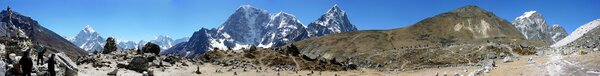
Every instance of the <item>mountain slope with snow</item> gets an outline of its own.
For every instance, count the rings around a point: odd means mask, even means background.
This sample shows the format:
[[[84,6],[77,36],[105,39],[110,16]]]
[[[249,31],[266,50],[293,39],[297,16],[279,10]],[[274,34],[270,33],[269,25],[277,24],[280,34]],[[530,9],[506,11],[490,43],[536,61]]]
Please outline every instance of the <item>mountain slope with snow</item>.
[[[160,35],[155,38],[156,39],[146,41],[142,40],[141,40],[137,43],[135,43],[137,47],[138,48],[143,48],[145,44],[149,42],[152,43],[159,45],[159,47],[162,49],[160,50],[165,50],[170,48],[177,44],[177,43],[181,43],[182,42],[187,41],[186,38],[187,37],[181,38],[183,39],[174,40],[168,36],[162,35]],[[130,44],[134,43],[135,42],[126,42]],[[129,46],[131,45],[126,45]]]
[[[247,5],[245,5],[240,7],[230,16],[229,16],[228,20],[219,27],[216,31],[216,35],[211,36],[216,39],[223,39],[221,40],[212,40],[218,43],[224,45],[218,45],[221,46],[225,46],[230,47],[235,49],[239,49],[245,47],[249,47],[249,45],[259,44],[258,43],[264,35],[265,31],[265,26],[270,20],[270,14],[265,10],[264,10],[254,7]],[[223,49],[225,48],[220,48]]]
[[[69,41],[76,45],[77,46],[83,49],[89,53],[96,51],[100,51],[102,50],[105,43],[105,39],[98,34],[90,25],[86,25],[86,27],[78,33],[75,37],[69,38]]]
[[[191,38],[189,37],[182,37],[184,38],[177,39],[173,41],[174,46],[175,45],[181,43],[186,42]]]
[[[211,42],[212,38],[211,37],[211,33],[214,33],[215,29],[210,29],[202,28],[198,31],[194,32],[189,41],[177,44],[169,49],[162,51],[161,50],[161,54],[174,54],[185,57],[190,58],[196,57],[198,55],[203,53],[207,50],[215,46],[211,46],[211,44],[216,44]]]
[[[87,25],[80,33],[73,37],[66,37],[66,39],[67,39],[74,44],[85,50],[89,53],[91,53],[95,51],[102,51],[104,44],[105,46],[106,39],[99,35],[99,33],[94,30],[90,25]],[[120,40],[117,39],[117,47],[122,50],[133,49],[137,49],[137,43],[132,41]],[[157,40],[153,41],[159,43],[164,43],[163,46],[168,45],[173,42],[172,41],[172,39],[170,40],[171,42],[167,42],[169,41],[169,38],[163,38],[165,37],[159,39],[162,39],[162,41]],[[160,47],[163,48],[168,48],[166,47]]]
[[[263,36],[259,45],[258,43],[258,47],[267,47],[265,48],[271,47],[280,46],[291,43],[295,41],[298,41],[302,39],[309,38],[309,33],[306,27],[294,16],[288,13],[282,12],[275,14],[272,18],[272,19],[266,26],[267,31],[264,37]]]
[[[568,36],[568,35],[564,28],[557,24],[554,24],[550,29],[552,30],[547,33],[552,37],[550,37],[553,42],[557,42],[561,40],[567,36]]]
[[[133,41],[118,41],[117,46],[118,48],[127,51],[125,50],[132,49],[137,49],[137,43]]]
[[[553,25],[552,27],[549,27],[544,18],[541,14],[535,11],[530,11],[526,12],[511,22],[525,37],[526,38],[532,40],[541,40],[548,44],[552,44],[566,36],[566,33],[562,27],[557,25]]]
[[[158,35],[160,36],[157,36],[155,40],[151,40],[150,42],[155,44],[160,45],[158,46],[162,49],[160,50],[163,50],[167,49],[173,46],[174,45],[176,44],[172,43],[175,41],[171,38],[167,36],[162,35]]]
[[[292,14],[281,12],[274,14],[270,14],[265,10],[247,5],[239,7],[221,26],[215,29],[209,29],[203,28],[193,34],[193,35],[188,42],[184,42],[176,45],[174,47],[163,52],[160,54],[176,54],[188,57],[203,53],[205,51],[215,49],[227,49],[238,50],[243,48],[247,48],[253,45],[266,48],[273,47],[277,47],[292,43],[307,38],[321,36],[329,34],[353,31],[357,30],[355,26],[351,24],[346,15],[337,5],[333,7],[320,18],[313,23],[312,28],[305,26]]]
[[[308,27],[314,35],[318,36],[322,36],[324,35],[338,33],[345,32],[356,31],[357,29],[355,25],[351,24],[348,18],[346,13],[340,8],[336,5],[335,5],[330,9],[323,15],[320,18],[313,22],[308,25]]]
[[[550,46],[553,47],[561,47],[571,43],[577,40],[577,41],[581,41],[588,42],[588,41],[584,39],[580,39],[581,37],[590,36],[600,36],[597,34],[588,34],[588,32],[592,31],[596,31],[600,30],[596,27],[600,26],[600,19],[596,19],[579,27],[574,31],[563,39],[559,41],[552,45]]]

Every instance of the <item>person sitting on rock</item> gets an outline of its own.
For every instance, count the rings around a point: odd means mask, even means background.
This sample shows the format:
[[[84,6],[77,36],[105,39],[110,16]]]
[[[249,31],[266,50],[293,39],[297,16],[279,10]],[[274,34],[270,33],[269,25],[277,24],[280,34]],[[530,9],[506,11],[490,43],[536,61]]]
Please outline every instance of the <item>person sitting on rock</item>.
[[[33,69],[32,68],[33,64],[32,60],[29,55],[30,51],[28,49],[23,55],[19,62],[19,63],[21,67],[21,71],[22,69],[23,75],[21,76],[31,76],[31,73]]]

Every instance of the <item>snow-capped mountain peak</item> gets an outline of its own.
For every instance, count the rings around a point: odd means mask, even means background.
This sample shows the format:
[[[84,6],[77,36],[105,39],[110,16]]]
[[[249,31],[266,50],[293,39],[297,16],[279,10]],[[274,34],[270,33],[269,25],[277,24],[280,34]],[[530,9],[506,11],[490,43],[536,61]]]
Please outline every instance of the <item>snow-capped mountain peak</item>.
[[[536,11],[529,11],[522,14],[522,15],[514,19],[511,24],[513,24],[518,31],[521,32],[526,39],[535,40],[541,40],[548,44],[552,44],[565,37],[566,33],[563,28],[558,25],[548,26],[548,25],[545,19],[541,14]]]
[[[85,28],[80,31],[75,37],[67,38],[70,42],[83,49],[88,52],[99,51],[103,48],[105,41],[103,37],[102,37],[96,32],[94,30],[90,25],[86,25]]]
[[[274,26],[273,22],[281,22],[278,24],[282,24],[279,26],[276,27],[278,28],[284,28],[288,26],[285,26],[285,22],[290,22],[301,23],[300,20],[297,19],[294,15],[284,12],[280,12],[272,16],[271,21],[270,21],[268,25],[267,23],[267,27],[272,26]],[[306,27],[302,24],[301,25],[302,27]],[[286,20],[288,21],[283,21]]]
[[[252,11],[257,11],[266,12],[266,11],[255,7],[250,5],[244,5],[240,6],[237,10],[239,11],[241,10]]]
[[[213,35],[214,38],[220,39],[222,39],[214,42],[216,43],[223,44],[225,45],[218,45],[220,46],[237,47],[237,45],[250,45],[257,44],[264,35],[261,33],[264,33],[265,28],[267,24],[271,19],[270,18],[271,15],[265,10],[260,9],[247,5],[243,5],[245,6],[240,6],[226,21],[226,22],[221,25],[218,29],[216,35]]]
[[[340,7],[336,4],[328,10],[328,14],[329,13],[339,12],[344,13],[344,11],[340,9]]]
[[[568,44],[574,41],[583,36],[591,30],[592,30],[598,27],[599,25],[600,27],[600,19],[595,19],[597,20],[594,20],[577,28],[577,29],[563,39],[559,41],[552,45],[550,46],[553,47],[560,47]]]
[[[145,46],[148,42],[156,44],[162,49],[160,50],[165,50],[170,48],[174,46],[179,43],[187,42],[190,38],[188,37],[184,37],[180,39],[175,40],[170,37],[166,35],[159,35],[155,37],[155,39],[147,41],[141,40],[137,43],[136,43],[132,41],[120,42],[123,43],[124,43],[123,47],[136,48],[135,45],[137,45],[137,48],[141,48]]]
[[[355,26],[352,24],[350,22],[346,14],[338,5],[335,5],[325,13],[320,18],[313,22],[308,25],[308,28],[311,29],[311,33],[315,34],[315,36],[321,36],[329,34],[344,32],[354,31],[357,30]]]
[[[83,31],[89,33],[95,33],[95,31],[90,25],[86,25],[85,29],[81,31]]]
[[[233,13],[231,17],[241,17],[245,19],[250,20],[249,22],[252,23],[253,21],[257,21],[255,19],[260,16],[264,14],[268,14],[266,10],[261,9],[248,5],[243,5],[245,6],[240,6],[240,8],[238,8],[234,14]],[[232,16],[234,15],[243,15],[241,16]]]
[[[355,26],[351,24],[347,17],[345,12],[339,8],[339,6],[335,5],[327,11],[319,18],[308,26],[304,26],[294,15],[285,12],[281,12],[273,14],[270,14],[264,10],[248,5],[244,5],[239,7],[222,25],[215,29],[210,29],[203,28],[193,34],[189,41],[184,43],[175,45],[174,47],[163,52],[162,54],[177,54],[191,58],[206,51],[216,48],[221,49],[227,49],[238,50],[242,48],[247,48],[250,46],[255,45],[259,47],[277,47],[295,42],[303,39],[330,34],[353,31],[357,30]],[[187,55],[191,52],[194,55]]]
[[[173,46],[174,45],[173,42],[174,40],[168,36],[162,35],[158,35],[160,36],[157,36],[155,40],[149,41],[152,43],[156,44],[160,46],[162,50],[167,49]]]
[[[335,5],[325,13],[326,17],[338,17],[345,16],[345,11],[341,10],[340,8],[337,4]]]
[[[559,28],[557,27],[563,28],[558,24],[553,24],[552,27],[555,28]]]
[[[553,24],[551,28],[550,27],[550,31],[549,33],[551,36],[551,38],[553,42],[557,42],[564,38],[568,35],[565,30],[564,28],[557,24]]]
[[[154,37],[158,40],[163,40],[172,39],[168,36],[164,35],[160,35],[156,37]]]
[[[138,44],[132,41],[122,40],[121,41],[117,41],[117,47],[119,47],[119,49],[124,49],[126,51],[128,49],[137,49],[136,45]]]
[[[176,39],[174,40],[173,44],[176,45],[180,43],[186,42],[191,38],[189,37],[182,37],[184,38]]]
[[[530,11],[526,12],[522,15],[516,18],[517,19],[521,19],[530,17],[538,12],[536,11]]]
[[[309,36],[307,29],[294,15],[288,13],[282,12],[276,13],[278,14],[273,15],[266,28],[265,31],[267,31],[265,35],[262,38],[260,44],[258,44],[258,47],[264,47],[269,48],[267,47],[281,46],[296,41],[300,39],[308,38]]]

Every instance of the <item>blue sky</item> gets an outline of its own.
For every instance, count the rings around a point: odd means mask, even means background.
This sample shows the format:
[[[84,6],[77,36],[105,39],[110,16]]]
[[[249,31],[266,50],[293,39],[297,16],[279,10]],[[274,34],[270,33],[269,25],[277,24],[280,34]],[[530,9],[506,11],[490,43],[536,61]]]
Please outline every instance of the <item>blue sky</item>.
[[[467,5],[476,5],[494,13],[498,16],[507,20],[511,21],[526,11],[535,10],[542,14],[546,19],[549,24],[561,24],[569,33],[581,25],[600,17],[600,0],[489,0],[13,0],[10,3],[6,0],[2,0],[1,8],[5,8],[8,3],[14,10],[25,15],[29,16],[38,21],[41,25],[54,31],[63,36],[74,36],[82,29],[89,24],[104,37],[111,36],[123,39],[136,41],[153,39],[158,35],[167,35],[173,38],[190,37],[193,32],[198,30],[203,27],[208,28],[213,28],[217,27],[221,24],[241,5],[251,5],[266,10],[271,13],[276,13],[281,11],[293,14],[302,21],[303,24],[307,24],[315,20],[336,3],[349,15],[349,18],[353,24],[357,25],[359,30],[382,30],[402,27],[411,25],[423,19]]]

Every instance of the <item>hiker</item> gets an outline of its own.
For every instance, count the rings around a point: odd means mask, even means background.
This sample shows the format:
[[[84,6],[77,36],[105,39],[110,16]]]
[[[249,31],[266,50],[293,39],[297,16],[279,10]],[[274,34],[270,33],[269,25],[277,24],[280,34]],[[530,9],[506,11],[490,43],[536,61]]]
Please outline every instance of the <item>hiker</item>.
[[[19,62],[19,63],[21,67],[21,71],[22,69],[23,75],[21,76],[31,76],[31,73],[33,69],[32,68],[33,64],[32,60],[29,55],[30,51],[31,50],[27,50],[23,55]]]
[[[38,53],[37,58],[37,64],[39,65],[43,65],[43,55],[46,50],[43,45],[40,45],[37,50],[38,50],[37,53]]]
[[[53,54],[52,54],[48,61],[48,65],[46,66],[48,66],[48,70],[50,74],[50,76],[56,76],[55,66],[56,62],[54,59],[55,59],[55,55]]]

